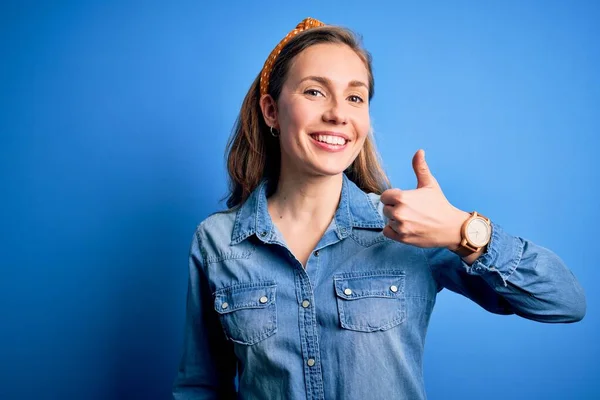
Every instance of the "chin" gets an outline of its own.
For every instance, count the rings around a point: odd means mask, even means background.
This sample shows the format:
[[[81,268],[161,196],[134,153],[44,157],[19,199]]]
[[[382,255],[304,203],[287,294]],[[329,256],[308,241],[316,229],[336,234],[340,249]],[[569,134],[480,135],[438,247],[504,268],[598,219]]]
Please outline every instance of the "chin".
[[[336,176],[341,174],[349,167],[345,166],[314,166],[312,169],[318,174],[322,176]]]

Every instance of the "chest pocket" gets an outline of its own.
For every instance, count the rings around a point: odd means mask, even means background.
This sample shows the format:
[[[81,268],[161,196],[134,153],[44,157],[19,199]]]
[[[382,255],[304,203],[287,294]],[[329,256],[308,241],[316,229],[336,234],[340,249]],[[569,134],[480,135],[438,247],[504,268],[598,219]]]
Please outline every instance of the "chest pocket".
[[[334,283],[339,316],[341,327],[346,329],[365,332],[384,331],[400,324],[406,320],[406,308],[404,291],[405,281],[405,272],[394,270],[379,270],[381,271],[351,272],[334,275]]]
[[[276,333],[277,329],[276,306],[276,284],[272,282],[255,282],[232,285],[215,291],[214,309],[219,314],[223,329],[228,339],[244,345],[252,345]]]

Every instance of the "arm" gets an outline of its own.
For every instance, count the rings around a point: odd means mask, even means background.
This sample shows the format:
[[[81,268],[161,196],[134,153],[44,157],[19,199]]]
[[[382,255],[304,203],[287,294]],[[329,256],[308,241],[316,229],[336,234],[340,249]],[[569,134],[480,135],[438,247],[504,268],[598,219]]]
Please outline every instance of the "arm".
[[[187,295],[186,318],[183,354],[173,389],[173,397],[177,400],[208,399],[235,399],[235,394],[234,380],[236,371],[236,362],[231,343],[226,341],[216,313],[213,308],[213,300],[204,271],[204,262],[198,239],[196,236],[191,245],[189,261],[189,278]]]
[[[485,251],[462,259],[449,249],[456,249],[461,237],[460,228],[467,214],[451,205],[443,193],[439,184],[429,169],[423,151],[419,150],[413,158],[413,167],[417,180],[417,190],[388,189],[381,194],[382,213],[388,220],[383,232],[386,237],[423,248],[439,290],[444,287],[470,298],[489,311],[501,314],[516,314],[526,318],[542,322],[577,322],[585,316],[586,304],[583,290],[573,275],[558,256],[549,250],[524,239],[509,235],[492,222],[492,237]]]
[[[492,222],[492,238],[484,252],[475,259],[463,259],[446,248],[431,248],[423,249],[438,285],[463,295],[474,301],[488,311],[500,314],[516,314],[525,318],[541,322],[577,322],[584,317],[586,310],[586,302],[583,290],[572,273],[558,256],[551,251],[522,238],[509,235],[498,225]]]

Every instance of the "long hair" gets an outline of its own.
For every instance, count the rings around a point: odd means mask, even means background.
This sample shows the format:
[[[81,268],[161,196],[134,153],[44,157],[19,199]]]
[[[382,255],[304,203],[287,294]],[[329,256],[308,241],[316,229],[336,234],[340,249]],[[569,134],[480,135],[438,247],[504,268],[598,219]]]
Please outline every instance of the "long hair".
[[[231,209],[242,205],[263,179],[268,178],[270,191],[275,190],[280,172],[281,156],[279,143],[270,133],[269,128],[264,120],[260,106],[260,73],[252,84],[245,97],[231,137],[229,139],[226,150],[229,179],[229,191],[226,204]],[[270,76],[268,92],[276,103],[279,97],[292,61],[296,55],[311,46],[324,43],[348,45],[359,56],[366,66],[369,77],[369,102],[374,94],[374,83],[371,55],[361,45],[359,40],[353,32],[345,28],[332,26],[325,26],[308,30],[297,35],[284,46],[275,62]],[[359,154],[345,172],[349,179],[365,192],[372,192],[380,194],[391,185],[381,165],[379,155],[376,149],[372,132],[370,131]]]

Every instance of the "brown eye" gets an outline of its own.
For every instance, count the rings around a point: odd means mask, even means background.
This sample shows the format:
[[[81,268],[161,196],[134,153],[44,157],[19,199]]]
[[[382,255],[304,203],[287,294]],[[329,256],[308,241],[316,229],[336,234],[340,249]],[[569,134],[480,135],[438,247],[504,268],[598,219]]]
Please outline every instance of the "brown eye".
[[[304,91],[304,94],[307,94],[311,96],[317,97],[319,95],[323,95],[319,90],[313,89],[306,89],[308,90]]]
[[[361,103],[365,102],[364,101],[361,97],[356,95],[352,95],[351,97],[350,95],[348,99],[352,102]]]

